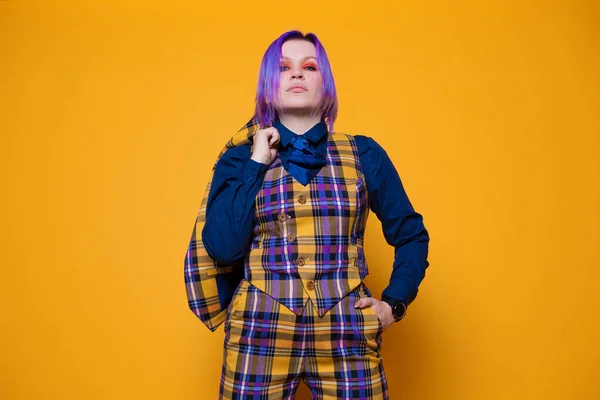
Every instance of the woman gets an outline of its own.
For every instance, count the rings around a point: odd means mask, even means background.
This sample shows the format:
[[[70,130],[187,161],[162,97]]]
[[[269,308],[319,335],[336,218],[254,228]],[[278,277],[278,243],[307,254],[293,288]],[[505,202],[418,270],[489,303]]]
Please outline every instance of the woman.
[[[269,46],[262,60],[254,117],[228,143],[220,154],[197,221],[186,259],[186,280],[190,307],[213,331],[224,320],[225,332],[224,353],[219,398],[292,399],[301,379],[305,381],[315,399],[388,399],[387,383],[381,356],[382,332],[405,315],[406,307],[414,300],[427,267],[428,235],[420,214],[416,213],[407,197],[395,168],[384,150],[371,137],[333,132],[338,106],[333,77],[325,50],[315,35],[291,31],[283,34]],[[395,261],[389,284],[378,301],[362,281],[369,272],[363,249],[364,233],[369,210],[373,210],[381,221],[386,241],[395,248]]]

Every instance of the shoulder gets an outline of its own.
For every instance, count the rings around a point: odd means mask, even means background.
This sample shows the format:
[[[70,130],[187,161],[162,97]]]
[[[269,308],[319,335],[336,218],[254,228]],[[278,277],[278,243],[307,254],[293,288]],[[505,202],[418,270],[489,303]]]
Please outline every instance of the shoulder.
[[[251,144],[241,144],[233,147],[227,148],[225,152],[221,155],[215,163],[213,168],[220,169],[228,167],[232,167],[237,168],[246,163],[250,159],[251,155]]]
[[[354,140],[356,144],[358,151],[361,156],[365,154],[378,154],[385,153],[383,148],[375,139],[370,136],[362,134],[352,134],[344,133],[340,135],[344,135]]]
[[[251,157],[251,144],[240,144],[242,145],[237,145],[226,150],[220,158],[226,160],[235,159],[245,160]]]

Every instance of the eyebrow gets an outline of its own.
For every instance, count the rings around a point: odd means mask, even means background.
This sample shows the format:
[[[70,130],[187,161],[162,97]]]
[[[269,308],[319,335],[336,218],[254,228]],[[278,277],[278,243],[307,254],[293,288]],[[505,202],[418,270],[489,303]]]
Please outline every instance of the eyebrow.
[[[308,56],[303,58],[300,60],[304,60],[312,58],[316,60],[316,57],[312,56]],[[287,59],[289,60],[290,58],[286,56],[282,56],[283,59]]]

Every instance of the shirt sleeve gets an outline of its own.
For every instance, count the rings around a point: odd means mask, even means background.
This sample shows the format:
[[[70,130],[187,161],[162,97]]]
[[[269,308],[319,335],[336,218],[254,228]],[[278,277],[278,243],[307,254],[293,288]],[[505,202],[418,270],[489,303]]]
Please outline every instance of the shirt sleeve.
[[[429,264],[427,260],[429,240],[429,235],[424,225],[422,215],[415,211],[405,191],[397,171],[385,150],[372,138],[357,134],[355,137],[369,195],[370,201],[370,208],[376,215],[381,222],[384,236],[388,244],[395,248],[395,256],[389,285],[383,290],[382,299],[388,298],[402,301],[407,307],[417,296],[419,286],[425,275],[425,271]]]
[[[252,235],[255,206],[255,198],[261,187],[268,166],[250,159],[250,145],[244,145],[231,148],[224,153],[216,164],[207,201],[206,218],[202,233],[202,240],[208,254],[219,263],[232,264],[245,256]]]

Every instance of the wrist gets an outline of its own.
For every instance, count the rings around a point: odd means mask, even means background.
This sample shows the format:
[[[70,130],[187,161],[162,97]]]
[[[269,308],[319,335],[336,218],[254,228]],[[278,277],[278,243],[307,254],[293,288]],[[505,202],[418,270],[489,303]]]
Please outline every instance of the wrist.
[[[262,157],[256,156],[258,155],[253,154],[251,157],[252,160],[259,163],[266,165],[270,165],[269,164],[268,160]]]
[[[401,320],[405,317],[407,309],[407,308],[406,304],[399,300],[390,298],[382,298],[381,302],[382,301],[386,302],[391,308],[393,317],[394,317],[395,322],[397,322]]]

